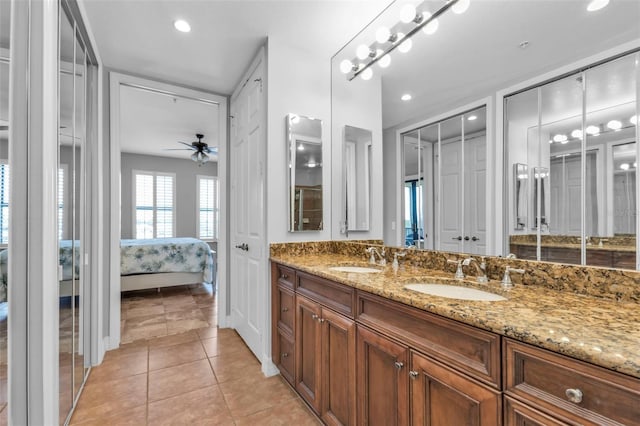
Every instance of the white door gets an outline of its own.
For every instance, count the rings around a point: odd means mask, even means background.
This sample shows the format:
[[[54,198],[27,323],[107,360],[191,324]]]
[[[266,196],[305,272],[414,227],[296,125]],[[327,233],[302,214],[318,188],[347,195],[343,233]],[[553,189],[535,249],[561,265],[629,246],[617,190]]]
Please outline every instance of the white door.
[[[465,220],[464,251],[471,254],[483,255],[486,254],[486,166],[486,137],[484,135],[465,140],[464,146],[465,168],[464,167],[465,181],[464,213]]]
[[[261,342],[265,334],[264,325],[268,285],[265,281],[266,273],[266,244],[264,210],[264,200],[266,127],[264,121],[265,110],[262,88],[264,64],[260,58],[251,73],[231,101],[230,202],[230,262],[229,289],[231,296],[231,317],[232,325],[257,357],[261,360]]]
[[[462,173],[462,145],[460,141],[456,141],[441,144],[441,182],[440,201],[441,205],[440,232],[440,250],[456,252],[462,251],[463,232],[462,213],[462,198],[461,194],[463,174]]]

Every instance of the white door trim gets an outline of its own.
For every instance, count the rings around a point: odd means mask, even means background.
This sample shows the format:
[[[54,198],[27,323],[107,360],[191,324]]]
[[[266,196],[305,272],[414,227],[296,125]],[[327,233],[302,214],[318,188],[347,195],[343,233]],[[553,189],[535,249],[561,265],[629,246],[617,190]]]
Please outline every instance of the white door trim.
[[[145,88],[155,91],[212,102],[219,105],[219,131],[218,138],[220,142],[218,154],[218,177],[220,181],[220,206],[225,206],[227,202],[227,193],[226,189],[227,173],[226,161],[227,157],[227,111],[228,101],[227,97],[204,91],[187,88],[169,83],[165,83],[115,72],[109,72],[110,126],[110,242],[109,319],[109,335],[105,342],[107,350],[117,348],[120,343],[120,278],[121,194],[120,186],[121,182],[121,175],[120,108],[120,86],[129,86]],[[227,270],[226,265],[227,237],[226,232],[221,232],[218,242],[218,294],[219,300],[225,300],[228,287],[226,277]],[[218,327],[225,327],[228,323],[227,318],[228,314],[226,303],[218,306]],[[220,229],[225,229],[227,221],[225,207],[220,210]]]

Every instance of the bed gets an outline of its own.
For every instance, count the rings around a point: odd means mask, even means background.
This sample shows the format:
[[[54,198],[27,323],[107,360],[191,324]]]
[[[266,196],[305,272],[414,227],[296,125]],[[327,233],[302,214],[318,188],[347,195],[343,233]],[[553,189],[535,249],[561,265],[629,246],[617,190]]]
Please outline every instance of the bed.
[[[215,270],[214,253],[206,242],[193,238],[167,238],[165,239],[141,239],[135,240],[127,239],[121,240],[121,291],[127,291],[199,283],[203,282],[211,284],[215,282]]]
[[[215,282],[215,268],[214,253],[206,242],[193,238],[168,238],[166,239],[129,240],[121,240],[121,291],[127,291],[199,283],[203,282],[211,284]],[[75,263],[73,246],[78,246],[78,240],[73,245],[71,240],[61,240],[59,244],[59,257],[62,268],[62,279],[60,283],[60,297],[72,295],[71,289],[74,282],[78,285],[80,272],[80,250],[75,250]],[[0,250],[0,302],[6,302],[7,286],[7,270],[8,250]]]

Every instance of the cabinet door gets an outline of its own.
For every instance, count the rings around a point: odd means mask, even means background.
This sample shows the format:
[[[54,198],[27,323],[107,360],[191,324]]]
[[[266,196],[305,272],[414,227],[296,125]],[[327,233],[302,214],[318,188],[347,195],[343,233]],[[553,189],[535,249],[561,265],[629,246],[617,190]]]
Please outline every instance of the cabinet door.
[[[296,295],[296,329],[295,388],[306,401],[313,407],[317,413],[320,409],[320,376],[321,356],[320,352],[321,344],[321,335],[320,320],[321,310],[320,305],[300,295]]]
[[[289,383],[294,384],[295,362],[294,343],[292,339],[285,333],[280,330],[277,330],[277,337],[278,347],[274,351],[277,355],[272,359],[276,362],[281,374]]]
[[[506,426],[564,426],[566,424],[530,407],[523,404],[514,399],[504,396],[505,409],[504,422]]]
[[[464,425],[495,426],[501,424],[501,393],[475,381],[431,359],[416,352],[411,352],[411,384],[412,424],[436,426]]]
[[[356,333],[357,337],[357,412],[359,424],[372,426],[379,425],[387,426],[396,425],[404,425],[408,423],[409,408],[408,401],[408,373],[407,375],[408,348],[366,328],[358,325]]]
[[[322,365],[321,369],[322,383],[322,395],[321,418],[328,425],[355,425],[355,356],[356,352],[355,345],[355,321],[326,309],[322,309]]]

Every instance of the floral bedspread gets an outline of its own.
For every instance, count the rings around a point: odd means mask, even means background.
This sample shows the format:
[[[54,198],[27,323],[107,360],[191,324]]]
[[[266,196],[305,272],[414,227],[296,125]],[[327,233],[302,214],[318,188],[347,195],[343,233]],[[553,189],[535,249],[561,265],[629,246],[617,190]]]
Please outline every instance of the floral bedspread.
[[[121,240],[121,275],[126,275],[171,272],[203,272],[203,281],[211,284],[213,277],[213,259],[209,245],[203,241],[193,238],[166,238],[168,239],[128,240]]]

